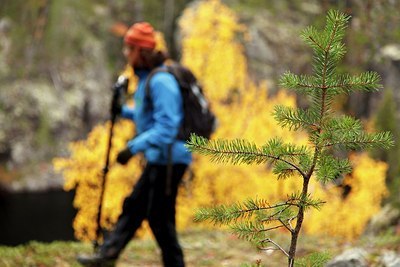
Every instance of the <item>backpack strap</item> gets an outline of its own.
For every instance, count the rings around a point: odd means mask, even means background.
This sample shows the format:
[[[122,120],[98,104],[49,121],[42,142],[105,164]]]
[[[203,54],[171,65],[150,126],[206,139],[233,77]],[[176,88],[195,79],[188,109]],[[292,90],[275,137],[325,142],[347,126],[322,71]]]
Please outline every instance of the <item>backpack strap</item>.
[[[153,69],[146,78],[145,85],[145,99],[146,99],[150,100],[151,96],[150,95],[150,81],[155,74],[159,72],[167,72],[169,71],[165,68],[167,67],[158,67],[154,69]],[[151,101],[150,102],[151,104]]]

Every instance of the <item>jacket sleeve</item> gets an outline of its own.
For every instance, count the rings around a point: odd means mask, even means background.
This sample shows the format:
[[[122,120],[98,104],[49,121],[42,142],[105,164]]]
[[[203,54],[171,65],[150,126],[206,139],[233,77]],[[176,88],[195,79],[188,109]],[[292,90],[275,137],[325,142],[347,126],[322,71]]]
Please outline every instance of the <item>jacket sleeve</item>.
[[[175,139],[183,117],[182,97],[181,96],[177,81],[175,79],[171,74],[165,72],[161,72],[154,75],[150,81],[150,97],[152,101],[153,109],[153,125],[147,130],[128,142],[128,146],[132,153],[135,154],[139,152],[142,152],[151,147],[162,147],[167,144],[171,144]]]

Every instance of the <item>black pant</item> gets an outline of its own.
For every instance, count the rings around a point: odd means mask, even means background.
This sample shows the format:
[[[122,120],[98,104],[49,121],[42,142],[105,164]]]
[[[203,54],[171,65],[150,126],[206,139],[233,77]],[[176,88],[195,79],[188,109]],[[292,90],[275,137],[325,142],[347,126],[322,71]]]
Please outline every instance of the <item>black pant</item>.
[[[165,267],[184,267],[183,253],[178,241],[175,226],[175,206],[178,187],[187,166],[183,164],[176,164],[172,166],[172,174],[170,175],[170,182],[167,182],[167,177],[168,167],[164,165],[147,164],[131,195],[124,200],[122,212],[113,231],[106,237],[104,243],[100,249],[101,253],[117,257],[134,235],[144,219],[148,220],[151,229],[162,252],[162,259]]]

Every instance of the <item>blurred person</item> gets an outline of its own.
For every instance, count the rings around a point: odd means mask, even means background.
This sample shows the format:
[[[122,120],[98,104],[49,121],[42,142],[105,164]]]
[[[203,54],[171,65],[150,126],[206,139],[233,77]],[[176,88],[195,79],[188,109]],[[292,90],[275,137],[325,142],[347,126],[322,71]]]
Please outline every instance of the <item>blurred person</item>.
[[[184,147],[185,141],[176,138],[183,119],[183,104],[178,82],[172,74],[163,71],[155,73],[148,82],[148,76],[155,68],[163,67],[167,57],[166,53],[155,50],[156,44],[155,31],[148,22],[140,22],[132,25],[125,34],[123,52],[128,64],[133,68],[135,74],[138,78],[138,83],[134,97],[134,107],[113,105],[112,112],[122,117],[131,119],[136,124],[136,136],[128,142],[126,148],[118,153],[117,162],[121,164],[127,164],[130,158],[139,153],[143,153],[146,160],[146,164],[141,175],[132,192],[124,201],[122,211],[113,230],[106,236],[96,252],[91,255],[81,255],[76,258],[80,263],[86,266],[113,266],[121,253],[145,219],[149,222],[150,227],[161,250],[163,265],[167,267],[179,267],[184,266],[184,256],[177,237],[175,221],[175,207],[178,188],[185,171],[192,160],[192,154]],[[149,93],[146,92],[147,82],[149,87]]]

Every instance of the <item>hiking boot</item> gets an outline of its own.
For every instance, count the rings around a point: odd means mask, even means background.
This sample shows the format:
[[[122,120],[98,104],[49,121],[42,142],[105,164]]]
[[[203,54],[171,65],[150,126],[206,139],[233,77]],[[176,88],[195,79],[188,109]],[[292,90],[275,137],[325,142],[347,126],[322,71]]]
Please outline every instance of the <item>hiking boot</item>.
[[[78,255],[77,257],[77,261],[81,264],[85,266],[92,267],[114,267],[116,263],[117,258],[115,257],[108,257],[100,253],[93,253],[95,254],[87,255]]]

